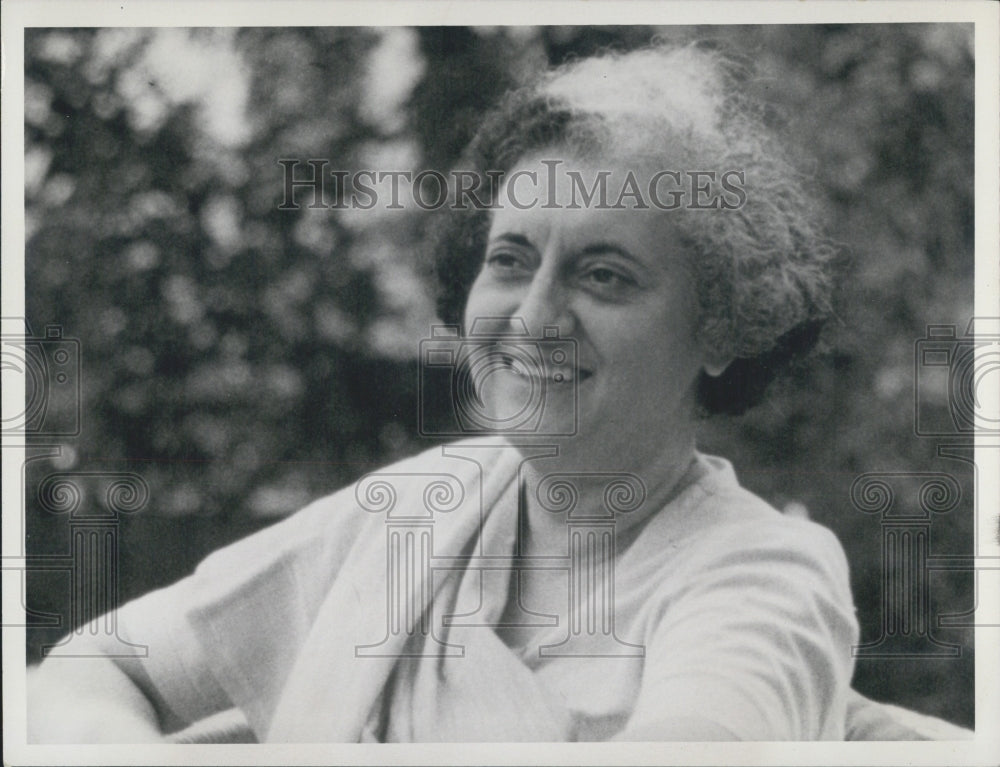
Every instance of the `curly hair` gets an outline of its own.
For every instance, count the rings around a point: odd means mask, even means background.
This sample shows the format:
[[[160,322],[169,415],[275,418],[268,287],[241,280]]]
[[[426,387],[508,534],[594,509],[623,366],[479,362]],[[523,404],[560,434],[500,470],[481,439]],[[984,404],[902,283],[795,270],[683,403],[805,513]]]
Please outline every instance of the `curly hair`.
[[[680,47],[651,47],[627,53],[611,53],[575,61],[546,73],[535,82],[510,93],[484,121],[460,161],[462,170],[505,174],[531,153],[562,147],[578,155],[652,167],[723,168],[743,171],[745,203],[731,210],[669,211],[691,255],[698,295],[700,343],[718,357],[734,360],[720,376],[702,375],[698,385],[698,403],[703,412],[739,414],[758,402],[774,376],[794,358],[811,350],[828,315],[837,251],[821,233],[817,210],[775,136],[762,119],[760,106],[746,97],[740,83],[743,70],[718,53],[689,45]],[[482,263],[490,219],[490,210],[452,206],[443,211],[432,237],[438,287],[438,313],[447,322],[460,323],[466,299]]]

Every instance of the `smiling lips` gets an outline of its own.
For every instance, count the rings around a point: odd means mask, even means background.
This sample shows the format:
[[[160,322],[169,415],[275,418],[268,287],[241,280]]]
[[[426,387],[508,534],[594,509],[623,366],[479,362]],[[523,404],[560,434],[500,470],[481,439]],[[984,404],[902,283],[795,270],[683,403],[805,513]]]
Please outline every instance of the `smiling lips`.
[[[564,384],[574,382],[576,376],[581,383],[593,375],[592,371],[581,369],[574,370],[571,366],[563,366],[559,367],[553,366],[546,367],[542,376],[540,370],[534,366],[529,367],[521,360],[509,355],[504,354],[500,357],[503,367],[519,378],[529,379],[534,378],[554,384]]]

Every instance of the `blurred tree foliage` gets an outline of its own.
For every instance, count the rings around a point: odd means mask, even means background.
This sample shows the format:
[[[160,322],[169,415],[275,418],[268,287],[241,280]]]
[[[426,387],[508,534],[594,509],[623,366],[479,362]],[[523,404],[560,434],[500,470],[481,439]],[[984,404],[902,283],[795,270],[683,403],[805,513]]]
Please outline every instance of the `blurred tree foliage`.
[[[852,260],[824,354],[780,383],[766,403],[741,419],[708,422],[702,448],[731,457],[746,484],[777,505],[798,501],[839,534],[848,552],[865,641],[882,634],[880,521],[853,509],[848,492],[854,478],[865,471],[946,471],[959,476],[966,494],[959,508],[934,523],[934,554],[969,553],[972,545],[972,473],[968,466],[936,457],[936,442],[914,436],[914,345],[930,322],[964,325],[973,312],[973,70],[971,25],[895,25],[666,28],[632,27],[158,30],[29,29],[26,35],[26,303],[32,329],[55,323],[82,343],[83,433],[65,444],[57,469],[139,472],[152,489],[146,511],[122,522],[121,599],[177,579],[210,550],[349,482],[369,469],[428,446],[416,436],[417,346],[434,317],[419,244],[422,218],[411,210],[313,210],[301,189],[299,210],[279,210],[285,189],[279,159],[327,159],[336,170],[449,168],[485,110],[503,91],[549,64],[611,47],[630,48],[661,39],[716,41],[753,63],[756,75],[746,86],[768,104],[767,114],[802,150],[804,174],[824,200],[831,230]],[[934,628],[939,639],[963,645],[961,659],[859,659],[855,685],[865,692],[969,725],[973,722],[973,647],[969,628]],[[46,554],[67,550],[65,521],[44,513],[27,493],[29,551]],[[932,614],[958,613],[973,608],[971,576],[955,573],[932,578]],[[68,615],[65,577],[30,577],[29,605]],[[29,659],[61,630],[36,628],[28,631]]]

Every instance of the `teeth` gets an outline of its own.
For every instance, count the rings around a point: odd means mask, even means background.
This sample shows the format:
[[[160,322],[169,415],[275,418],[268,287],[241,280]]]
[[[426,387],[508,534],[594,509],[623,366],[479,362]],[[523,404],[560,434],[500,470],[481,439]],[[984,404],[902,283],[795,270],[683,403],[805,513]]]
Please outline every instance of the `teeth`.
[[[512,366],[508,368],[513,374],[524,379],[537,378],[555,384],[563,384],[572,382],[574,379],[570,373],[555,372],[548,375],[540,376],[530,373],[522,367],[518,366]]]
[[[550,371],[545,375],[538,375],[534,369],[529,369],[520,361],[508,355],[502,355],[503,366],[513,374],[523,379],[538,378],[555,385],[571,383],[575,381],[572,371]],[[578,380],[583,381],[593,374],[589,371],[580,370],[578,374]]]

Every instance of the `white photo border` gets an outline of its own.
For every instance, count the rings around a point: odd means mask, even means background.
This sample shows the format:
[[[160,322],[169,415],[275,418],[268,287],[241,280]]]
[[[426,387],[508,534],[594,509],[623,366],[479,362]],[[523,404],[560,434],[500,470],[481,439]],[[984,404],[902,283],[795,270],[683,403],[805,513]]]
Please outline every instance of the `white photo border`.
[[[2,315],[24,316],[24,136],[23,121],[24,29],[35,27],[401,25],[618,24],[772,24],[968,22],[975,24],[975,256],[975,315],[1000,317],[1000,197],[998,193],[1000,89],[998,31],[1000,27],[1000,4],[988,2],[918,2],[870,0],[866,2],[673,2],[577,0],[526,3],[509,0],[465,4],[432,0],[409,2],[166,2],[95,2],[7,0],[3,3],[2,96]],[[798,764],[996,764],[1000,759],[1000,666],[1000,570],[980,571],[976,625],[976,737],[969,741],[915,743],[903,742],[718,743],[457,744],[357,745],[314,744],[105,746],[42,746],[25,744],[24,628],[3,628],[4,764],[419,764]],[[981,478],[977,535],[981,558],[1000,558],[995,514],[987,510],[1000,508],[1000,451],[987,449],[987,436],[976,434],[976,456]],[[24,451],[5,438],[2,499],[4,532],[18,530],[21,496],[19,469]],[[3,614],[10,617],[22,610],[18,584],[12,589],[5,570]],[[8,385],[2,392],[5,411],[23,403],[25,389]],[[4,555],[20,545],[5,535]],[[1000,391],[985,394],[1000,399]]]

